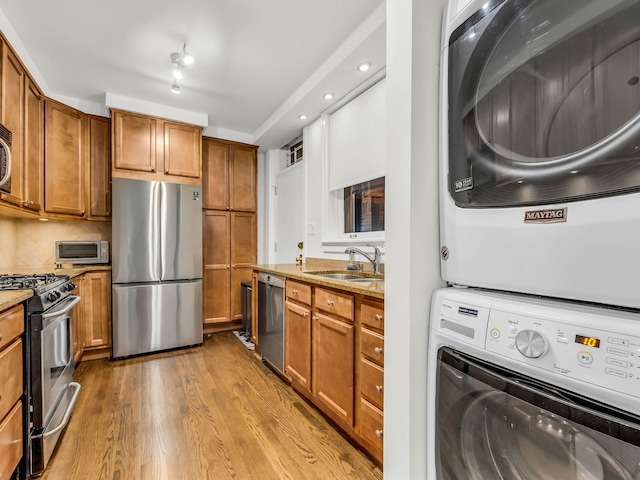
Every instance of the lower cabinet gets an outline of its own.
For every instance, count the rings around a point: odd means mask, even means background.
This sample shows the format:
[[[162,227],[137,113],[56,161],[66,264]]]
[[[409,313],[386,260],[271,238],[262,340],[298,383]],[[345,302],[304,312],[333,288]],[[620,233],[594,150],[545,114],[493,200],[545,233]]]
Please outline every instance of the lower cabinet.
[[[23,456],[23,410],[22,397],[25,392],[23,373],[23,343],[20,337],[24,331],[24,310],[22,305],[18,305],[7,310],[0,312],[0,479],[11,478]]]
[[[285,373],[294,388],[313,403],[381,464],[383,448],[384,360],[384,301],[288,279],[286,283],[285,322]]]
[[[109,271],[89,271],[72,279],[77,288],[75,294],[80,296],[81,300],[74,310],[74,357],[78,362],[81,358],[88,359],[103,358],[111,356],[111,284]]]

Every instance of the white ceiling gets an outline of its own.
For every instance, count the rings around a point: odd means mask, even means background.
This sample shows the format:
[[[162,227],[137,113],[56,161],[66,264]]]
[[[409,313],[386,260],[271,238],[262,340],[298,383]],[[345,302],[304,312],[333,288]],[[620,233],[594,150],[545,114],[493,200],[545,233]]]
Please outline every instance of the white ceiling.
[[[384,0],[112,0],[106,1],[84,0],[1,0],[2,12],[46,84],[45,93],[105,105],[105,92],[169,107],[208,115],[208,126],[247,134],[255,142],[266,142],[262,147],[273,148],[289,136],[297,134],[303,125],[296,117],[305,112],[311,121],[329,105],[316,97],[328,90],[335,91],[337,101],[373,73],[385,67]],[[184,71],[180,96],[170,93],[172,78],[169,54],[181,50],[184,41],[196,61]],[[367,75],[356,71],[356,63],[367,60],[374,61],[373,67]]]

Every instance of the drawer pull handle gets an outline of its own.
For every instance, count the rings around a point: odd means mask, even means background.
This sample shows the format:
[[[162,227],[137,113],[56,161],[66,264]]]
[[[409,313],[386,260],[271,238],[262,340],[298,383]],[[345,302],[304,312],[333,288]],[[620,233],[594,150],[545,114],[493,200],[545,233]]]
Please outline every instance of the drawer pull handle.
[[[383,388],[383,386],[381,385],[376,385],[375,388],[378,393],[382,392]]]
[[[383,315],[381,314],[377,314],[376,313],[375,318],[378,321],[382,321],[383,319]]]
[[[299,293],[298,290],[294,289],[292,289],[292,294],[297,295]]]
[[[376,438],[377,436],[379,438],[383,436],[383,430],[377,430],[376,428],[375,432]]]
[[[335,303],[331,300],[326,300],[327,305],[331,306]]]
[[[381,354],[383,353],[383,349],[379,347],[375,347],[374,350],[375,353],[377,354]]]

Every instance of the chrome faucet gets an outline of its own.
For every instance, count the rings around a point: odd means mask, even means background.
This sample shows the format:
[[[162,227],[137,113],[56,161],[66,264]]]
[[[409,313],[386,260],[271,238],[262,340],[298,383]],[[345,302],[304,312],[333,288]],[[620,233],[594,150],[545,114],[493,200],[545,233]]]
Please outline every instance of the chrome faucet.
[[[380,273],[381,253],[378,247],[371,245],[366,245],[374,248],[374,252],[373,257],[369,254],[355,247],[347,247],[345,251],[346,254],[358,253],[365,257],[372,263],[373,267],[373,273],[378,274]]]

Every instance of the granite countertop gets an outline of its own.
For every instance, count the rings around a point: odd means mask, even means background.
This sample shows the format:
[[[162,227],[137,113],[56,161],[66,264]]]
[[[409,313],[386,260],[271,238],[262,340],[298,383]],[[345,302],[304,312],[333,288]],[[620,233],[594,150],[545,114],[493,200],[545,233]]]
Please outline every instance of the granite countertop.
[[[342,280],[323,277],[313,274],[316,273],[329,272],[358,273],[338,268],[334,266],[317,264],[300,266],[293,264],[261,264],[252,266],[254,270],[270,273],[309,283],[373,297],[384,299],[384,282],[377,281],[367,282],[353,282],[346,280]],[[382,276],[364,273],[364,275],[374,278],[380,278]]]
[[[100,265],[81,265],[67,266],[62,268],[58,268],[54,265],[30,266],[14,267],[0,273],[5,274],[43,274],[48,273],[65,274],[74,277],[89,271],[98,271],[111,270],[111,266],[102,264]],[[33,296],[33,292],[29,289],[24,290],[8,290],[0,291],[0,311],[8,309]]]

